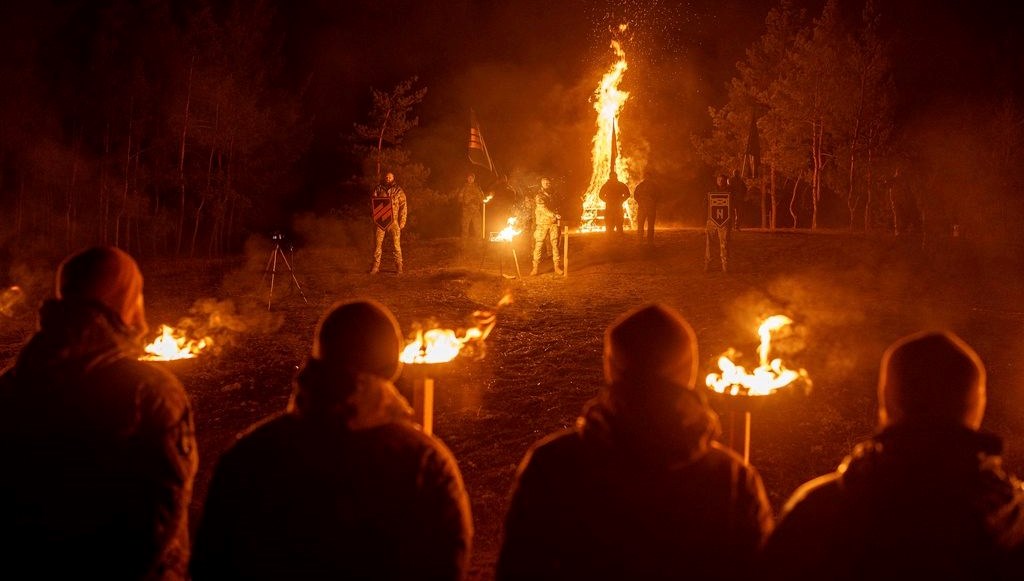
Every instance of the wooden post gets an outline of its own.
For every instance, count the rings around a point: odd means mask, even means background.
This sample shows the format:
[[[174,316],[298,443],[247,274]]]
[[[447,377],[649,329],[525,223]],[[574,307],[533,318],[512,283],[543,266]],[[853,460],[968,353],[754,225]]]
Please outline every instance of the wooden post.
[[[569,233],[569,229],[566,225],[563,229],[563,234],[564,238],[563,245],[563,276],[567,277],[569,272],[569,255],[568,251]]]
[[[751,412],[746,410],[745,415],[744,437],[743,450],[743,455],[744,463],[749,464],[750,448],[751,417]]]
[[[428,377],[414,379],[414,409],[415,417],[421,425],[424,433],[428,435],[432,434],[434,398],[434,380]]]

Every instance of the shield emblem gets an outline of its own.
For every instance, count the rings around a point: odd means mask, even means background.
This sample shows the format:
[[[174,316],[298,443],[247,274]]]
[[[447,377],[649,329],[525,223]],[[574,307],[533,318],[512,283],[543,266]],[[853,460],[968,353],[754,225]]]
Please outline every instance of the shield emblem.
[[[372,213],[374,222],[380,230],[385,230],[390,227],[394,220],[394,215],[392,202],[390,196],[379,197],[374,195],[371,199]]]
[[[715,223],[719,227],[723,227],[729,220],[731,214],[730,209],[730,194],[727,192],[713,192],[709,194],[708,219]]]

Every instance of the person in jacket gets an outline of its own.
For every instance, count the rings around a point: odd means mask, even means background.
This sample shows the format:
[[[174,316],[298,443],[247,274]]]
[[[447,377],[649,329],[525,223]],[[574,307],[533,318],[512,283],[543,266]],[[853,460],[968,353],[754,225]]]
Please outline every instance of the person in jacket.
[[[602,186],[599,192],[599,198],[606,203],[605,217],[606,232],[610,234],[616,232],[621,235],[623,231],[624,223],[623,204],[631,196],[628,186],[619,180],[616,173],[613,169],[608,179]]]
[[[772,579],[1019,579],[1024,567],[1020,557],[1024,540],[1024,491],[1020,481],[1001,466],[999,437],[980,430],[986,402],[986,373],[977,353],[951,332],[921,332],[896,341],[883,355],[878,389],[880,430],[874,437],[856,446],[835,472],[810,481],[799,488],[786,503],[777,528],[765,547],[765,571]]]
[[[363,300],[337,304],[319,321],[311,353],[297,379],[293,396],[286,411],[252,427],[217,462],[197,535],[191,572],[194,580],[253,579],[461,579],[466,571],[472,534],[469,502],[455,458],[440,441],[422,432],[411,420],[411,409],[392,383],[400,373],[401,336],[392,313],[374,301]]]
[[[597,397],[586,405],[575,426],[546,437],[531,448],[520,465],[504,527],[504,536],[496,571],[498,580],[536,579],[743,579],[772,524],[771,509],[759,474],[736,454],[713,441],[719,424],[701,392],[694,388],[698,363],[696,339],[691,327],[674,309],[654,303],[627,312],[608,328],[604,341],[604,371],[606,383]]]
[[[387,172],[382,183],[378,184],[372,195],[372,207],[375,226],[375,247],[370,274],[377,274],[380,268],[383,244],[386,234],[391,237],[397,274],[403,274],[403,258],[401,244],[401,232],[405,227],[407,220],[407,199],[404,190],[398,185],[394,173]]]
[[[540,182],[540,189],[536,191],[533,200],[534,226],[534,240],[531,276],[537,275],[541,259],[544,253],[545,242],[549,242],[553,263],[554,273],[560,275],[564,273],[561,267],[561,254],[559,248],[559,237],[560,217],[555,206],[551,178],[543,177]]]
[[[39,313],[39,328],[0,379],[0,452],[6,467],[0,482],[0,555],[6,569],[31,579],[186,579],[189,547],[187,515],[197,463],[192,413],[187,395],[176,377],[155,364],[139,360],[146,325],[143,298],[143,278],[133,258],[113,247],[92,247],[68,257],[57,270],[55,298],[44,301]]]

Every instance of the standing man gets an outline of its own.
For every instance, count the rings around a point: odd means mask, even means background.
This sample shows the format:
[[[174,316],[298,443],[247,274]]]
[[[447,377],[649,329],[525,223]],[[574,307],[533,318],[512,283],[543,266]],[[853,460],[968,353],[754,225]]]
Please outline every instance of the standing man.
[[[658,189],[658,178],[651,172],[640,183],[635,186],[633,194],[638,206],[637,219],[637,230],[639,238],[642,242],[645,237],[645,223],[647,228],[646,239],[649,244],[653,244],[654,238],[657,204],[660,193]]]
[[[605,218],[606,232],[610,233],[614,232],[623,233],[623,204],[630,196],[628,186],[619,181],[614,168],[610,174],[608,181],[604,184],[599,192],[600,199],[605,202],[606,206],[605,211]]]
[[[10,575],[41,579],[186,580],[189,557],[188,510],[198,463],[191,405],[180,381],[163,367],[139,360],[147,327],[144,312],[142,274],[132,257],[114,247],[94,247],[68,257],[57,270],[55,298],[46,300],[39,310],[39,328],[0,379],[0,450],[6,471],[0,481],[0,555]]]
[[[485,194],[476,182],[474,172],[467,173],[466,181],[458,190],[457,195],[461,208],[461,234],[463,238],[483,237],[483,232],[481,222]]]
[[[733,170],[732,174],[728,182],[728,189],[731,195],[731,200],[734,228],[738,231],[740,230],[742,221],[747,218],[746,205],[746,194],[747,188],[738,170]]]
[[[707,194],[705,200],[707,216],[705,232],[705,249],[704,268],[705,272],[709,271],[711,259],[711,238],[717,234],[722,272],[728,272],[728,255],[729,233],[732,225],[731,202],[731,195],[728,190],[727,175],[719,174],[716,179],[715,190]]]
[[[558,244],[560,217],[555,210],[550,178],[542,177],[540,184],[540,189],[534,196],[533,202],[534,208],[534,243],[531,276],[537,275],[540,261],[544,250],[545,240],[549,241],[553,260],[554,272],[559,275],[564,274],[561,265],[561,257]]]
[[[405,228],[407,217],[406,195],[402,188],[398,185],[393,172],[387,172],[382,183],[378,184],[372,195],[371,202],[374,222],[376,226],[375,233],[376,238],[373,264],[370,270],[370,274],[377,274],[379,271],[385,234],[389,233],[392,239],[394,256],[397,274],[403,274],[403,260],[400,240],[401,230]]]

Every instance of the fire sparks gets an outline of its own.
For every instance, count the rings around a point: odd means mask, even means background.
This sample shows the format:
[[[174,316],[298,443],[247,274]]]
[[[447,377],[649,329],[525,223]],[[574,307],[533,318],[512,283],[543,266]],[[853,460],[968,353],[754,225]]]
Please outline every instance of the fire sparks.
[[[771,340],[773,333],[792,323],[791,319],[783,315],[772,315],[762,322],[758,329],[760,344],[757,350],[759,355],[759,366],[750,372],[734,362],[737,357],[736,351],[731,348],[719,358],[718,365],[722,373],[709,373],[706,379],[706,386],[717,392],[732,395],[762,396],[801,380],[808,386],[811,382],[805,369],[794,370],[785,368],[780,358],[770,359]]]
[[[154,341],[144,347],[145,355],[139,359],[153,361],[167,361],[194,358],[211,344],[208,337],[197,340],[191,340],[182,332],[167,325],[160,325],[160,333]]]
[[[400,355],[400,360],[407,364],[437,364],[451,361],[461,354],[470,345],[475,346],[474,352],[482,357],[483,343],[496,323],[496,310],[511,303],[511,295],[505,294],[493,310],[477,310],[472,315],[474,326],[464,330],[461,335],[451,329],[434,328],[424,331],[418,329],[415,339],[407,344]],[[511,223],[515,218],[509,218]]]
[[[628,68],[625,53],[617,40],[613,40],[610,45],[618,59],[603,77],[595,91],[592,100],[593,106],[597,113],[597,131],[592,140],[592,175],[583,202],[583,211],[580,231],[599,231],[605,228],[597,223],[598,213],[605,209],[605,203],[598,197],[601,187],[609,177],[613,165],[620,181],[629,185],[630,180],[629,167],[630,159],[614,152],[621,152],[616,131],[619,115],[630,93],[618,89],[625,72]],[[625,32],[627,25],[623,24],[619,28],[619,34]]]
[[[522,231],[516,228],[517,218],[513,216],[508,218],[506,227],[497,234],[494,238],[495,241],[511,242],[515,236],[518,236]]]

